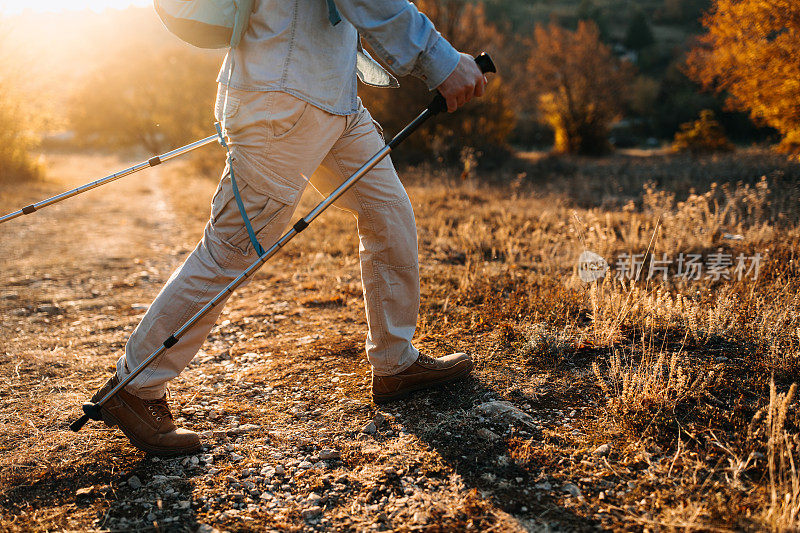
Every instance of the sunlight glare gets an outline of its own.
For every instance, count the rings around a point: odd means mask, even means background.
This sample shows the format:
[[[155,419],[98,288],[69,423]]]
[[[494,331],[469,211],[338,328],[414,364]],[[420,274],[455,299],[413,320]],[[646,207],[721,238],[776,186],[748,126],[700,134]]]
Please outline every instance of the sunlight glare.
[[[147,6],[151,4],[151,0],[27,0],[23,2],[8,0],[0,0],[0,14],[7,15],[20,13],[27,10],[31,10],[40,12],[45,11],[57,11],[90,9],[96,12],[100,12],[110,8],[122,9],[131,6]]]

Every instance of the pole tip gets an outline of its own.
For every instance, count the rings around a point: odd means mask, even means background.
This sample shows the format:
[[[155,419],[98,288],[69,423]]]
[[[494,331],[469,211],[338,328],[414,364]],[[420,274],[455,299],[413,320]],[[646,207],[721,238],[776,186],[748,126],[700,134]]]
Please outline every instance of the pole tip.
[[[77,432],[88,422],[90,418],[88,414],[85,414],[69,425],[70,429],[74,432]]]

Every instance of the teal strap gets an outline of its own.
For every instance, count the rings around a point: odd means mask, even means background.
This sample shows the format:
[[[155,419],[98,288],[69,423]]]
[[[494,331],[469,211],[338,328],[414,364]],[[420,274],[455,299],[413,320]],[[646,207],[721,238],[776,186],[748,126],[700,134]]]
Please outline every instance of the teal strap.
[[[237,205],[252,244],[256,253],[260,256],[264,254],[264,250],[258,241],[255,233],[250,222],[239,191],[238,185],[236,181],[233,166],[233,159],[226,141],[225,140],[219,123],[215,123],[220,143],[226,150],[228,158],[228,166],[231,179],[232,188]]]
[[[333,0],[326,0],[328,9],[328,16],[330,23],[334,26],[338,24],[342,20],[337,8]]]

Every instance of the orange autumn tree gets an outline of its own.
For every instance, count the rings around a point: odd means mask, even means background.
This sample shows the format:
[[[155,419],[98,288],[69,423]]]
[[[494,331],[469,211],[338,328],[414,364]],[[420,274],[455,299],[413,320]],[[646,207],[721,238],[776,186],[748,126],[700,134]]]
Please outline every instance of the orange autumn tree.
[[[687,73],[705,87],[727,95],[729,106],[733,109],[747,111],[756,123],[773,127],[783,135],[782,149],[800,151],[800,43],[800,3],[796,0],[715,0],[712,9],[704,16],[703,23],[709,33],[700,38],[699,45],[693,49],[687,60]]]
[[[410,153],[434,155],[443,161],[456,162],[463,148],[471,148],[487,157],[502,157],[507,147],[507,140],[515,125],[514,103],[505,76],[511,73],[509,54],[504,52],[509,40],[506,34],[487,18],[483,4],[452,0],[415,0],[416,6],[433,21],[437,29],[459,50],[475,55],[483,51],[493,54],[500,72],[489,76],[490,83],[485,96],[472,102],[457,113],[440,115],[437,119],[423,126],[419,132],[408,140],[400,157],[407,158]],[[407,77],[400,80],[401,90],[377,89],[361,85],[358,92],[372,114],[385,127],[388,136],[397,133],[431,101],[432,94],[420,81]]]
[[[553,128],[555,137],[554,151],[561,153],[600,154],[609,150],[608,134],[610,125],[620,117],[624,106],[624,96],[632,77],[632,66],[617,59],[609,48],[601,42],[598,28],[593,22],[581,21],[574,32],[551,23],[548,27],[536,26],[532,48],[527,65],[531,98],[536,101],[542,119]]]

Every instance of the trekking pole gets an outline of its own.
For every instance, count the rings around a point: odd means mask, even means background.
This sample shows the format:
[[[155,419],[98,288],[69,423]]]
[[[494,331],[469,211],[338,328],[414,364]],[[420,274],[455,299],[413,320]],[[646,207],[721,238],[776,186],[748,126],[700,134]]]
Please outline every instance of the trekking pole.
[[[323,200],[304,217],[299,220],[275,243],[192,317],[164,341],[162,345],[151,354],[102,398],[97,403],[85,402],[82,407],[84,414],[70,425],[70,429],[77,432],[91,419],[98,421],[102,420],[101,407],[143,371],[147,366],[168,349],[175,345],[185,333],[209,311],[217,305],[299,233],[303,231],[315,219],[411,134],[430,118],[446,110],[446,100],[438,93],[427,108],[352,175]],[[496,72],[496,68],[488,54],[482,53],[474,59],[483,73]]]
[[[187,145],[151,158],[121,171],[57,195],[24,207],[16,211],[0,217],[0,224],[24,215],[32,214],[40,209],[77,195],[147,168],[156,166],[164,162],[189,152],[218,140],[219,136],[215,134]]]

